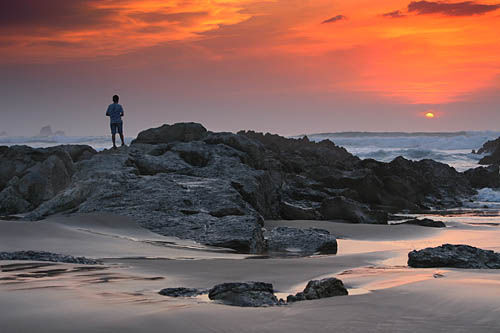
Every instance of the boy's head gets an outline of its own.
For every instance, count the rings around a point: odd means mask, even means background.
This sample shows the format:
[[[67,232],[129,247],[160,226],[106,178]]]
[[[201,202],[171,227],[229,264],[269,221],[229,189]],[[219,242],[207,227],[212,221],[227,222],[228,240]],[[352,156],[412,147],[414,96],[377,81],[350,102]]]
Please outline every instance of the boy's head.
[[[114,103],[118,103],[119,99],[119,96],[118,95],[114,95],[112,98]]]

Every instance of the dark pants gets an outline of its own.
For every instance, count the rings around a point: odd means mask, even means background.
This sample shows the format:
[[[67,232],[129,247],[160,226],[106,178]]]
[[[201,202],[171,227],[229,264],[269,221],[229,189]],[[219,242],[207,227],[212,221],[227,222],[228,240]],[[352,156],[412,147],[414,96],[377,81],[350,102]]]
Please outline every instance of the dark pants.
[[[111,132],[114,136],[116,133],[123,134],[123,123],[112,123],[110,124]]]

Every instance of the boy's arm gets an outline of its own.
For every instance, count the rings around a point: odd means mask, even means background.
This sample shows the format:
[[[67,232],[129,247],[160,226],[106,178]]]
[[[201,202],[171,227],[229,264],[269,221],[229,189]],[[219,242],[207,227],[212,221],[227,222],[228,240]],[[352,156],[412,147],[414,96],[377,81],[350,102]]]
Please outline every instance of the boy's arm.
[[[106,116],[110,116],[109,112],[110,108],[110,107],[109,105],[106,112]]]
[[[124,111],[122,106],[120,106],[121,110],[121,115],[123,118],[124,114]]]

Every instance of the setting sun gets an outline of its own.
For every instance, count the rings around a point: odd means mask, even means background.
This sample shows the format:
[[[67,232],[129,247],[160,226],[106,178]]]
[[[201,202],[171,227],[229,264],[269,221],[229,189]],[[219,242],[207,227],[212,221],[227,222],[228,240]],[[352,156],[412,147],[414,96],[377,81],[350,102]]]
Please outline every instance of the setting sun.
[[[430,119],[435,118],[435,114],[431,112],[427,112],[425,115],[426,118]]]

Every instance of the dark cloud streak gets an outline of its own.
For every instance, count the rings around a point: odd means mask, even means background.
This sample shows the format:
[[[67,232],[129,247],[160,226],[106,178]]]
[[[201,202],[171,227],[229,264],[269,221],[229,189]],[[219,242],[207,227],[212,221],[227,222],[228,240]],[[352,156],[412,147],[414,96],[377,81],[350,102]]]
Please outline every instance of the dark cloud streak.
[[[111,9],[97,9],[91,5],[96,2],[86,0],[0,0],[0,28],[13,28],[17,29],[22,28],[30,29],[37,28],[64,29],[72,29],[76,27],[99,26],[110,22],[111,18],[115,11]]]
[[[334,23],[342,20],[346,20],[347,18],[346,16],[342,15],[339,15],[332,17],[322,22],[322,24]]]
[[[465,16],[482,15],[486,13],[494,11],[500,8],[500,4],[495,4],[493,5],[476,3],[475,1],[468,1],[455,3],[424,1],[412,1],[408,6],[408,11],[413,12],[419,15],[434,14],[440,14],[448,16]]]
[[[395,18],[402,18],[407,16],[401,12],[403,11],[397,10],[395,11],[394,11],[382,14],[382,16],[386,17]]]

